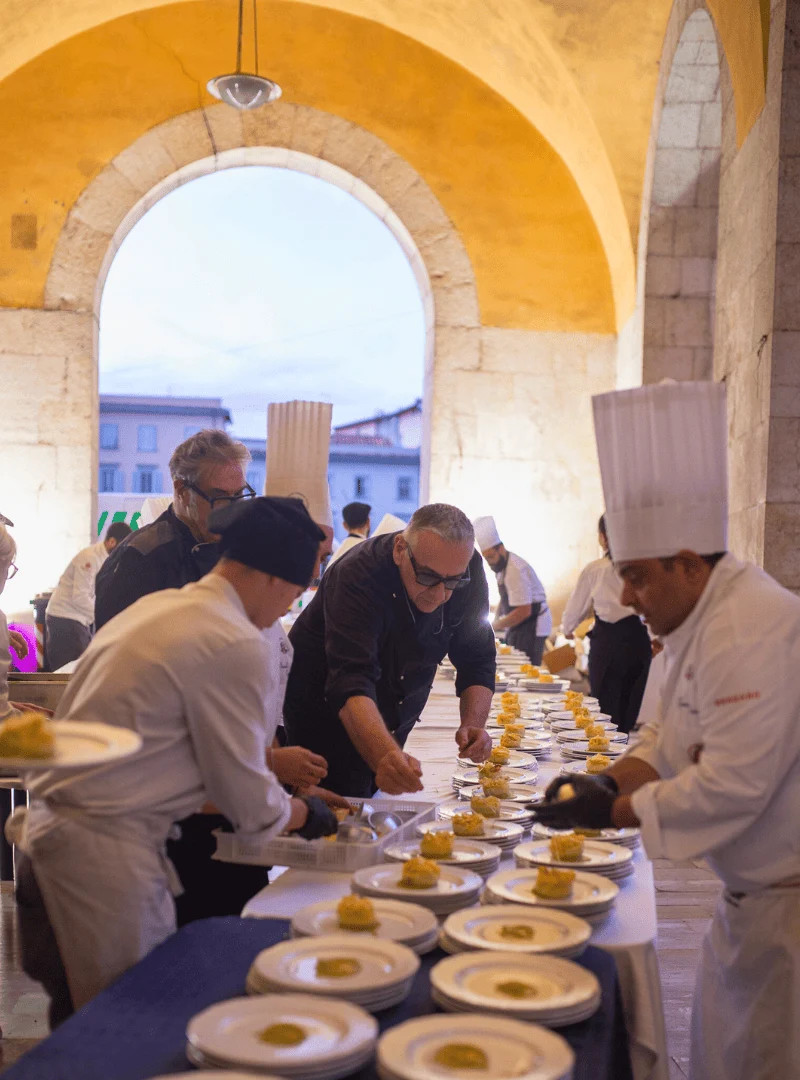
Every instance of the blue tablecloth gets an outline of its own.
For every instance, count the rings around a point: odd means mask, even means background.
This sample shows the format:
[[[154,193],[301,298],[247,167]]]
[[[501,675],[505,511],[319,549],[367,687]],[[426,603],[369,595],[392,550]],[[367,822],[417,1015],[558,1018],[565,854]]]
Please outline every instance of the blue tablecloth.
[[[288,937],[289,921],[229,918],[207,919],[184,927],[108,988],[4,1074],[3,1080],[142,1080],[163,1074],[192,1070],[185,1058],[185,1031],[189,1018],[215,1002],[244,995],[246,973],[258,952]],[[574,1080],[631,1080],[631,1068],[615,963],[609,954],[589,947],[578,962],[596,974],[602,986],[602,1008],[589,1020],[560,1030],[577,1054]],[[378,1015],[381,1031],[413,1017],[438,1011],[430,998],[429,968],[445,955],[439,949],[424,957],[410,996],[401,1004]],[[352,1080],[376,1080],[377,1075],[372,1065],[355,1074]]]

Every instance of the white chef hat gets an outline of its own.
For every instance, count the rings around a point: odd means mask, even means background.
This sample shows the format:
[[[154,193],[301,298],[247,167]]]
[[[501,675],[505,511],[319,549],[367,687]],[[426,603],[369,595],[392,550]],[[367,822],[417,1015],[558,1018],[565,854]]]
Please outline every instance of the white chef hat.
[[[266,472],[265,494],[269,496],[296,496],[303,500],[313,520],[318,524],[333,528],[333,518],[327,477],[332,413],[331,403],[300,401],[273,403],[268,406]]]
[[[386,513],[379,523],[373,534],[375,536],[382,535],[399,531],[404,531],[407,523],[398,517],[390,513]]]
[[[703,555],[721,552],[727,549],[727,425],[725,387],[719,382],[669,382],[599,395],[593,398],[594,423],[606,509],[606,525],[611,554],[615,561],[672,556],[684,548]]]
[[[475,535],[475,539],[478,547],[482,552],[501,543],[500,537],[493,516],[484,516],[474,519],[473,524]]]

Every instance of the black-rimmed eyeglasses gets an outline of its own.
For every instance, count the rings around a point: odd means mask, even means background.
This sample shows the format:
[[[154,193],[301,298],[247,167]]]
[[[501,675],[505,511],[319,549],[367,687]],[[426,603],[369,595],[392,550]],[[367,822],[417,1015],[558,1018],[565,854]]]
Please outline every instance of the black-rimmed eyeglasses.
[[[232,503],[245,499],[251,499],[256,497],[256,491],[248,484],[239,492],[232,495],[214,496],[210,496],[195,485],[184,478],[180,478],[184,485],[204,500],[208,502],[211,510],[227,506]]]
[[[406,548],[417,583],[427,588],[432,588],[442,584],[447,591],[453,591],[463,587],[470,582],[470,575],[469,568],[461,575],[453,577],[445,577],[431,570],[424,568],[420,569],[414,557],[411,547],[407,544]]]
[[[16,564],[12,562],[8,568],[6,576],[6,580],[12,580],[18,572],[18,568]]]

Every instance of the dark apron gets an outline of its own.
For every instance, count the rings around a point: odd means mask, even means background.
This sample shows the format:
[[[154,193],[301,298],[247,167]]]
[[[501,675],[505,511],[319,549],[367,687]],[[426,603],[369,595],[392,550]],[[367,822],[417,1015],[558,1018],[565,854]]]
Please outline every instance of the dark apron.
[[[530,616],[520,624],[506,631],[505,636],[507,643],[525,653],[533,664],[539,665],[542,659],[544,642],[544,637],[537,636],[537,623],[541,608],[541,603],[533,603]],[[500,598],[498,612],[500,616],[505,616],[513,610],[509,604],[506,586],[497,581]]]
[[[628,732],[636,725],[652,654],[649,634],[638,616],[632,615],[614,623],[609,623],[597,618],[589,635],[591,642],[589,657],[589,677],[592,694],[598,698],[602,712],[610,715],[621,731]]]

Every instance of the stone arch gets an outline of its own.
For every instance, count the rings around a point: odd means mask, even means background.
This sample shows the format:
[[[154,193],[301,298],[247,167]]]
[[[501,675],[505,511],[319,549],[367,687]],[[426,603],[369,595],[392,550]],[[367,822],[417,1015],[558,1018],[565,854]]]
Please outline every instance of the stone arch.
[[[712,18],[703,4],[693,4],[687,13],[685,4],[676,6],[672,17],[684,15],[678,38],[669,34],[663,62],[662,94],[654,123],[655,144],[652,165],[652,185],[646,239],[646,255],[639,266],[644,275],[644,332],[642,382],[649,383],[668,377],[683,380],[713,378],[713,346],[722,113],[720,51]]]
[[[180,115],[151,130],[122,152],[88,185],[70,211],[57,244],[45,287],[44,309],[91,314],[95,327],[94,374],[96,383],[99,306],[106,275],[122,241],[139,219],[164,195],[195,178],[228,167],[254,165],[283,167],[319,176],[354,195],[386,224],[407,256],[420,289],[426,324],[425,386],[423,402],[422,498],[428,498],[432,411],[435,394],[434,373],[438,357],[450,365],[462,352],[471,353],[480,322],[476,284],[472,266],[457,230],[422,177],[381,139],[348,121],[309,107],[280,103],[254,114],[239,113],[222,104]]]

